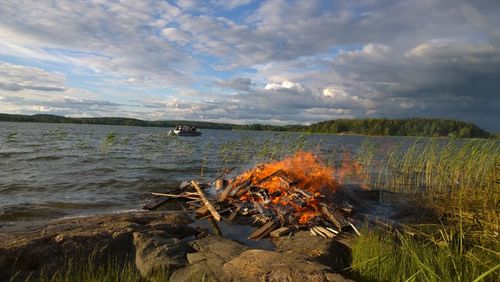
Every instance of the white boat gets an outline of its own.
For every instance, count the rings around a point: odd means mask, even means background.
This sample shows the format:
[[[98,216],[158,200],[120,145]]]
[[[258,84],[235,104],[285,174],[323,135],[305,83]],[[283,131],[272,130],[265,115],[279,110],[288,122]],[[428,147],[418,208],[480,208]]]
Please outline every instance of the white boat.
[[[200,136],[202,133],[198,131],[197,131],[196,127],[192,126],[177,126],[176,129],[172,130],[169,131],[169,134],[173,136]]]

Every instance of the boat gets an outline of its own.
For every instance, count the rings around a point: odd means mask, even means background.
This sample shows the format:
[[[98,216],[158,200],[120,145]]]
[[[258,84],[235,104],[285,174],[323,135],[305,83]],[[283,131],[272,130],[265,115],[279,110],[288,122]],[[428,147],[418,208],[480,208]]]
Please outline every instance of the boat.
[[[192,126],[187,126],[179,125],[173,130],[171,130],[169,131],[169,135],[176,136],[200,136],[202,133],[199,131],[197,131],[196,127]]]

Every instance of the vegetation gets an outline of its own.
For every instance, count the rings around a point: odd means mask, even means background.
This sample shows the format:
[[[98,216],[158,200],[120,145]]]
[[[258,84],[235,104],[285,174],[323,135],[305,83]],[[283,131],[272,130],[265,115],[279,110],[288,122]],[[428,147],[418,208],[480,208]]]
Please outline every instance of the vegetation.
[[[354,242],[352,271],[358,275],[358,279],[370,281],[472,281],[478,278],[497,281],[500,271],[499,256],[500,244],[498,240],[499,225],[498,220],[498,203],[500,199],[500,148],[498,140],[459,140],[420,139],[405,149],[400,146],[388,151],[382,159],[374,159],[374,147],[367,143],[356,157],[364,169],[363,185],[400,192],[410,193],[415,209],[430,209],[436,213],[435,218],[416,217],[413,227],[425,234],[424,239],[401,234],[393,235],[365,229],[366,234]]]
[[[347,168],[343,181],[377,189],[391,190],[408,196],[408,201],[415,208],[415,212],[406,223],[420,232],[419,236],[388,232],[366,227],[362,235],[353,242],[352,267],[346,272],[358,281],[496,281],[500,274],[500,252],[498,214],[497,206],[500,201],[500,146],[499,140],[420,138],[409,144],[395,144],[391,149],[379,148],[373,143],[367,142],[357,152],[323,155],[325,161],[337,167]],[[256,163],[285,158],[301,150],[321,150],[302,135],[279,134],[272,138],[257,142],[251,139],[228,142],[221,146],[218,154],[222,165],[228,167],[244,163]],[[431,217],[418,214],[418,210],[428,210]]]
[[[176,120],[154,121],[147,121],[129,118],[111,117],[76,118],[42,114],[32,115],[20,115],[0,114],[0,121],[29,122],[60,123],[93,124],[135,126],[170,127],[174,127],[180,124],[187,124],[195,126],[199,128],[233,130],[281,131],[294,132],[322,133],[337,134],[347,134],[407,136],[416,136],[439,137],[444,136],[466,138],[485,138],[494,136],[473,124],[454,120],[414,118],[408,119],[342,119],[319,122],[308,126],[296,125],[277,126],[257,124],[243,125],[196,121]]]
[[[305,131],[317,133],[350,133],[366,135],[376,135],[385,136],[389,135],[396,136],[425,136],[432,137],[445,136],[465,138],[476,137],[489,137],[490,134],[471,123],[465,123],[460,121],[443,119],[426,119],[422,118],[400,119],[357,119],[351,120],[343,119],[333,120],[316,123],[306,127]]]
[[[362,230],[363,236],[356,238],[353,244],[353,259],[350,271],[354,278],[359,281],[482,281],[497,281],[500,265],[498,261],[498,254],[491,250],[485,250],[475,246],[466,247],[460,244],[460,236],[467,236],[466,234],[454,233],[453,229],[442,227],[441,232],[442,237],[437,243],[418,239],[408,235],[398,234],[393,237],[379,231],[366,228]]]

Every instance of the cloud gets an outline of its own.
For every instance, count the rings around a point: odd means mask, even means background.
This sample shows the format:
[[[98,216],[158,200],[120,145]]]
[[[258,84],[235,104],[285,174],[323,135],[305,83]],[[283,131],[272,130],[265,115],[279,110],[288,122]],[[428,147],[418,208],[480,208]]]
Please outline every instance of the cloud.
[[[425,116],[458,118],[479,123],[489,129],[498,130],[500,74],[500,9],[495,1],[442,0],[438,1],[319,1],[280,0],[258,1],[247,0],[173,1],[41,1],[5,0],[0,11],[0,59],[26,66],[0,65],[0,89],[4,104],[9,100],[11,106],[22,112],[23,105],[40,105],[39,109],[77,114],[96,115],[117,114],[139,117],[201,119],[284,123],[309,122],[342,117],[392,117]],[[122,100],[135,100],[131,104]]]
[[[250,91],[253,84],[251,79],[247,78],[237,77],[232,78],[227,80],[223,80],[217,81],[214,83],[219,86],[237,90],[246,91]]]
[[[6,63],[0,61],[0,89],[11,91],[20,91],[26,89],[45,91],[63,91],[66,89],[65,84],[65,78],[62,74],[50,73],[38,68],[28,67]]]

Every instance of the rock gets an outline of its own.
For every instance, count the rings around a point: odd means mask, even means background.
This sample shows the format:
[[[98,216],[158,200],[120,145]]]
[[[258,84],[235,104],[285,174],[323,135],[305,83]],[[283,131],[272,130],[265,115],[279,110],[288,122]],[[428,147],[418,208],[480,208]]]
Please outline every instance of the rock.
[[[225,263],[223,267],[224,276],[223,281],[348,281],[341,276],[333,273],[332,269],[325,265],[307,259],[307,256],[293,253],[286,254],[270,251],[256,249],[252,249],[244,252],[235,258]]]
[[[319,236],[311,236],[309,232],[305,231],[300,231],[291,236],[285,236],[277,238],[273,240],[276,246],[276,251],[286,253],[302,254],[314,259],[321,263],[329,266],[336,271],[341,271],[350,266],[352,259],[351,248],[343,241],[342,242],[336,239],[326,238]]]
[[[218,236],[209,236],[189,243],[196,252],[187,254],[187,260],[191,265],[176,271],[170,278],[171,281],[200,281],[200,279],[207,281],[218,281],[224,275],[222,268],[223,264],[245,251],[249,249],[249,248],[237,242]]]
[[[146,278],[151,276],[152,274],[162,272],[169,273],[183,266],[187,265],[186,254],[193,249],[180,239],[170,237],[168,233],[164,231],[157,231],[155,232],[137,232],[133,233],[134,240],[134,244],[136,248],[135,263],[142,276]]]
[[[17,278],[21,280],[30,275],[37,275],[43,267],[44,273],[49,275],[56,270],[70,258],[85,259],[92,254],[93,263],[102,265],[109,262],[110,258],[123,260],[119,262],[133,258],[134,253],[133,232],[142,232],[150,230],[166,232],[169,237],[178,239],[199,234],[199,231],[186,225],[191,220],[185,214],[174,212],[134,212],[128,213],[95,216],[91,217],[59,220],[29,231],[19,232],[0,233],[0,281],[9,280],[12,273],[18,273]]]

